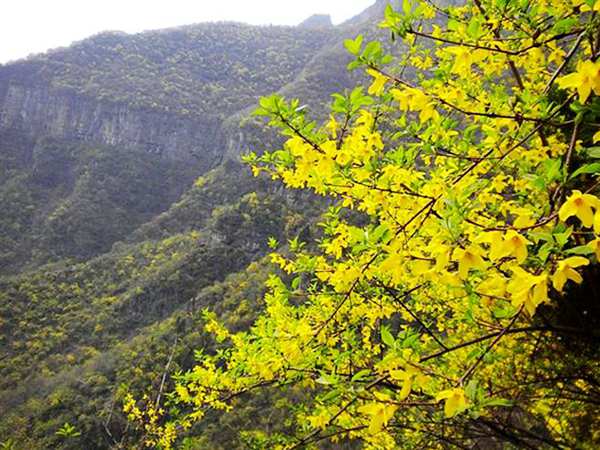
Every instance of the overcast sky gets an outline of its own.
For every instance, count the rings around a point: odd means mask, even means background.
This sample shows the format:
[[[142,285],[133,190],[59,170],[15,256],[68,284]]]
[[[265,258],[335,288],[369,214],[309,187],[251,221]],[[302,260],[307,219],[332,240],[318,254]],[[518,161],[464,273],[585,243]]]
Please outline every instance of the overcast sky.
[[[276,24],[295,25],[314,13],[331,14],[334,23],[339,23],[353,16],[373,4],[373,0],[98,0],[2,0],[0,19],[0,64],[53,48],[68,45],[72,42],[102,31],[124,31],[129,33],[207,21],[230,20],[256,24]]]

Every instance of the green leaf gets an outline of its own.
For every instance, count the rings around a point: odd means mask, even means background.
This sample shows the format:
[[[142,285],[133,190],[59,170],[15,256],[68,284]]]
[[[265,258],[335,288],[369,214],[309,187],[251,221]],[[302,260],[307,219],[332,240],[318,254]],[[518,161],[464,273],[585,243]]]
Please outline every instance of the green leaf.
[[[600,147],[598,146],[594,146],[596,147],[590,147],[585,149],[587,156],[591,158],[596,158],[594,159],[600,158]]]
[[[542,190],[546,188],[547,186],[546,179],[542,176],[538,176],[540,177],[536,177],[533,182],[533,186],[540,190]]]
[[[482,406],[487,406],[485,407],[494,406],[499,406],[508,407],[513,406],[513,402],[510,400],[502,398],[492,398],[485,400],[482,404]]]
[[[547,242],[541,246],[538,252],[538,256],[542,262],[546,262],[550,254],[554,248],[554,246],[550,243]]]
[[[468,398],[472,400],[474,400],[476,397],[477,392],[478,384],[477,380],[472,379],[466,386],[465,389],[465,393]]]
[[[511,305],[506,305],[506,306],[502,308],[498,308],[493,311],[493,314],[495,318],[502,319],[512,317],[516,312],[515,308]]]
[[[600,172],[600,163],[589,163],[591,164],[586,164],[582,166],[574,172],[571,174],[570,179],[573,179],[580,175],[585,174],[599,174]]]
[[[548,182],[548,184],[552,182],[561,178],[561,173],[562,161],[559,159],[551,159],[543,162],[543,174]]]
[[[377,41],[373,41],[368,43],[364,50],[361,56],[368,60],[377,58],[381,55],[382,49],[381,43]]]
[[[453,31],[455,31],[459,29],[460,23],[455,19],[449,19],[447,24],[448,30]]]
[[[293,278],[291,285],[292,289],[296,290],[299,288],[301,280],[301,278],[300,276]]]
[[[582,245],[584,246],[579,246],[569,249],[565,251],[566,254],[581,255],[589,255],[594,253],[594,252],[591,247],[590,247],[586,245]]]
[[[556,232],[552,235],[560,248],[564,247],[567,243],[572,233],[572,228],[568,228],[567,230],[561,233]]]
[[[387,346],[392,347],[395,345],[395,340],[391,333],[390,332],[387,326],[382,326],[381,329],[381,338],[382,340]]]
[[[362,47],[363,39],[364,39],[363,35],[358,35],[354,40],[350,39],[345,40],[344,43],[345,48],[352,54],[357,56],[360,52]]]
[[[348,70],[351,71],[361,67],[362,64],[361,61],[356,60],[351,62],[350,62],[347,67]]]
[[[322,397],[319,398],[320,401],[324,403],[334,400],[340,396],[340,390],[338,389],[331,389],[327,394]]]
[[[318,383],[324,385],[332,385],[337,383],[337,377],[333,375],[329,374],[322,374],[319,378],[315,380]]]
[[[551,233],[545,232],[539,232],[531,231],[527,234],[535,241],[533,242],[537,243],[541,241],[549,242],[553,242],[553,236]]]
[[[470,21],[468,26],[467,28],[467,32],[468,36],[474,39],[478,38],[480,33],[480,22],[478,18],[477,17],[473,17]]]
[[[389,234],[389,230],[387,226],[388,225],[382,224],[377,227],[376,227],[371,236],[373,240],[373,242],[378,242],[382,240]]]
[[[386,20],[386,25],[390,26],[391,25],[393,26],[398,20],[398,15],[390,3],[386,6],[384,13],[384,16]]]
[[[268,238],[268,247],[272,249],[276,249],[277,248],[279,244],[277,240],[273,237],[272,236]]]
[[[368,377],[371,373],[371,370],[367,369],[365,369],[358,372],[352,377],[351,381],[354,382],[361,381]]]
[[[573,29],[573,27],[577,25],[580,19],[581,18],[577,17],[568,17],[558,21],[555,23],[552,29],[554,33],[561,33],[569,31]]]

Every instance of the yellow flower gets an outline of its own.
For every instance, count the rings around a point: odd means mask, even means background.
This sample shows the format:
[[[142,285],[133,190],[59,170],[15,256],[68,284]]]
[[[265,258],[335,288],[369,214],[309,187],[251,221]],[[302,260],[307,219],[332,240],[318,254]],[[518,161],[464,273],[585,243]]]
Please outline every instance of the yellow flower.
[[[456,74],[463,75],[470,73],[472,65],[474,61],[473,58],[474,50],[460,46],[452,46],[446,48],[446,51],[454,56],[454,62],[452,67],[451,72]]]
[[[325,127],[329,132],[333,139],[336,139],[337,137],[338,124],[333,114],[330,114],[330,119],[326,125],[326,127]]]
[[[548,278],[547,274],[534,275],[526,271],[520,267],[513,267],[513,276],[507,287],[507,291],[511,294],[513,306],[518,307],[523,306],[529,315],[533,315],[540,304],[548,300],[548,289],[547,284]]]
[[[574,190],[572,194],[562,206],[559,211],[559,217],[561,221],[565,221],[572,216],[576,216],[582,223],[584,227],[588,228],[592,227],[594,220],[594,214],[592,208],[600,209],[600,199],[590,194],[583,194],[578,190]]]
[[[600,61],[595,63],[588,59],[587,61],[579,62],[577,66],[577,71],[566,76],[562,77],[557,80],[559,87],[563,89],[568,88],[576,89],[579,95],[579,100],[583,103],[587,100],[592,90],[598,95],[600,95]]]
[[[313,428],[324,429],[328,426],[331,418],[329,413],[326,408],[322,408],[318,413],[314,415],[307,418],[309,422]]]
[[[485,267],[485,263],[482,257],[481,258],[482,251],[480,247],[476,245],[471,245],[465,249],[460,248],[456,248],[453,253],[453,260],[458,262],[459,267],[458,270],[460,278],[465,280],[468,276],[469,269],[481,269]]]
[[[580,10],[582,12],[587,12],[592,10],[595,11],[600,11],[600,0],[596,0],[593,6],[594,7],[591,7],[584,2],[579,2],[581,3]]]
[[[447,390],[440,392],[436,397],[436,401],[439,401],[445,399],[444,411],[446,418],[452,417],[468,408],[468,400],[463,389],[459,388],[454,388],[456,389]]]
[[[553,285],[557,291],[562,292],[564,285],[569,279],[578,284],[582,282],[583,280],[582,276],[574,269],[578,267],[584,266],[589,264],[589,260],[587,258],[580,256],[574,256],[559,262],[555,273],[552,277]]]
[[[368,95],[374,95],[378,96],[382,94],[384,90],[385,85],[388,81],[388,77],[375,70],[371,69],[367,69],[367,73],[373,77],[374,79],[368,90]]]
[[[509,230],[504,237],[503,250],[503,256],[514,256],[521,265],[526,259],[528,254],[527,245],[531,243],[520,234],[513,230]]]
[[[390,370],[390,377],[395,380],[403,381],[402,388],[398,398],[401,401],[406,399],[410,394],[415,378],[418,377],[422,379],[423,377],[418,369],[413,367],[407,367],[406,370]]]
[[[506,295],[506,280],[502,276],[497,275],[493,276],[490,276],[483,281],[478,287],[478,293],[484,297],[484,302],[488,307],[494,303],[489,299],[498,297],[501,298]]]
[[[596,238],[596,239],[588,243],[588,245],[595,253],[598,260],[599,262],[600,260],[600,238]]]
[[[498,231],[493,231],[480,234],[476,239],[476,242],[487,243],[490,245],[489,260],[496,261],[504,256],[504,242],[502,232]]]
[[[378,394],[377,397],[381,402],[374,402],[366,404],[358,408],[358,411],[370,417],[369,429],[369,433],[375,434],[382,430],[393,417],[395,412],[398,408],[398,406],[393,404],[385,403],[389,401],[389,397],[384,394]]]
[[[594,217],[593,227],[594,229],[595,234],[600,235],[600,208],[598,208]]]

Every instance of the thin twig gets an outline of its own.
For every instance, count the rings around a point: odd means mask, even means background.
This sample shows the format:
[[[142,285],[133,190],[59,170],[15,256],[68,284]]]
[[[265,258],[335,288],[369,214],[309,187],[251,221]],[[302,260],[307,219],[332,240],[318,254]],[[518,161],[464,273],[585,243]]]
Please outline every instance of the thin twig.
[[[577,49],[581,43],[585,35],[585,32],[581,32],[578,37],[570,51],[565,57],[562,63],[556,70],[546,85],[543,92],[544,94],[548,93],[552,85],[561,72],[568,63],[575,53]]]
[[[176,336],[171,352],[163,373],[159,390],[155,403],[155,408],[158,409],[160,405],[160,401],[170,366],[174,357],[178,340],[178,336]]]
[[[508,326],[503,329],[498,335],[488,346],[485,350],[459,380],[459,385],[463,385],[466,380],[473,374],[476,368],[481,362],[487,353],[489,353],[491,350],[500,340],[512,327],[523,310],[523,305],[519,310],[513,317]]]

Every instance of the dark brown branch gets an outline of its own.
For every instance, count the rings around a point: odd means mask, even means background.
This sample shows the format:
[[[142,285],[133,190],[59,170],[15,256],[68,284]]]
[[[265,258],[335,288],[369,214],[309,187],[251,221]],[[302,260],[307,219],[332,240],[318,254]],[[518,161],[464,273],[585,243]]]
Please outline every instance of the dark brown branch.
[[[485,50],[486,51],[505,54],[511,56],[519,56],[531,50],[542,46],[554,41],[562,39],[576,34],[581,32],[581,30],[572,31],[559,34],[540,42],[534,43],[522,49],[515,51],[502,49],[497,47],[491,47],[448,39],[434,36],[430,34],[420,32],[410,29],[408,33],[436,41],[469,48]]]
[[[573,46],[569,52],[565,57],[562,63],[556,70],[546,85],[543,93],[546,94],[548,93],[552,85],[561,72],[568,63],[575,53],[577,49],[581,43],[585,35],[585,32],[581,32]]]

